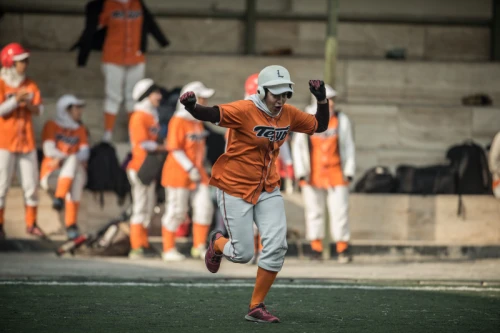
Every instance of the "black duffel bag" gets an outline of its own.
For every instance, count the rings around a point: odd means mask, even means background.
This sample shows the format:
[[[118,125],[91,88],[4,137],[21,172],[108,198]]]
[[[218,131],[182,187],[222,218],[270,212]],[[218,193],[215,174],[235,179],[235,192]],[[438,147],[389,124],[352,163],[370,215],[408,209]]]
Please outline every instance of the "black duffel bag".
[[[396,183],[395,179],[388,168],[383,166],[378,166],[368,170],[359,181],[355,184],[355,192],[362,193],[391,193],[395,191]]]
[[[430,194],[452,194],[456,193],[456,174],[455,169],[450,166],[444,165],[439,165],[423,167],[418,167],[403,165],[398,167],[396,171],[397,187],[397,193],[414,194],[419,194],[423,195]]]

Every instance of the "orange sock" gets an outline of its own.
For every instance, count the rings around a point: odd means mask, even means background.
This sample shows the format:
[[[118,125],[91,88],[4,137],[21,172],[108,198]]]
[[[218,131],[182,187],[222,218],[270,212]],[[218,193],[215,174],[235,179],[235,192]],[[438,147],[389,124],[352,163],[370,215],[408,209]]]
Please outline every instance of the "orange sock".
[[[105,117],[105,130],[108,131],[112,131],[114,127],[116,119],[116,116],[117,115],[106,112],[104,113]]]
[[[336,243],[336,247],[337,253],[341,253],[345,251],[348,247],[348,242],[340,241]]]
[[[25,220],[27,227],[31,227],[35,224],[37,215],[37,207],[35,206],[25,206]]]
[[[72,185],[73,179],[71,178],[66,177],[62,177],[58,179],[55,195],[56,198],[65,198],[67,193],[70,191]]]
[[[133,110],[132,112],[128,112],[128,122],[130,122],[130,119],[133,113]]]
[[[141,237],[142,241],[141,242],[143,247],[145,248],[149,248],[148,232],[147,228],[142,225],[142,230]]]
[[[76,224],[77,220],[78,213],[79,207],[79,202],[75,202],[67,200],[65,203],[65,227],[69,227]]]
[[[4,209],[2,208],[0,208],[0,225],[3,225],[4,223]]]
[[[256,281],[250,304],[250,309],[255,308],[259,304],[264,302],[265,298],[274,282],[278,272],[269,271],[259,267],[258,269]]]
[[[141,248],[142,244],[142,224],[132,224],[131,222],[130,227],[130,239],[131,249],[134,250]]]
[[[162,227],[163,250],[165,252],[167,252],[174,248],[175,248],[175,232],[172,232],[168,230],[164,227]]]
[[[193,247],[197,248],[198,247],[206,244],[206,242],[210,227],[209,225],[202,225],[195,222],[193,224]]]
[[[323,245],[322,240],[318,239],[319,240],[312,240],[310,244],[313,251],[319,252],[323,252]]]
[[[230,239],[223,237],[221,237],[215,241],[214,246],[215,252],[218,254],[222,254],[223,252],[224,247],[229,240]]]

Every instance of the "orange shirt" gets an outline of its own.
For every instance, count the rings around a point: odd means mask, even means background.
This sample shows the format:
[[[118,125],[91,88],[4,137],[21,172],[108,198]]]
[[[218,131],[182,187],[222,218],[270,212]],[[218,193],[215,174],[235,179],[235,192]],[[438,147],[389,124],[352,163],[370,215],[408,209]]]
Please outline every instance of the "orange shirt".
[[[206,140],[207,134],[201,121],[187,119],[174,115],[170,121],[166,145],[169,152],[180,150],[184,151],[187,157],[200,172],[202,184],[208,184],[209,179],[203,164],[205,158],[206,144]],[[196,185],[189,178],[189,174],[185,171],[172,154],[169,154],[163,168],[162,175],[162,185],[165,187],[180,187],[193,189]]]
[[[35,149],[35,139],[31,112],[25,107],[19,106],[8,114],[0,117],[0,149],[5,149],[17,153],[26,153]],[[17,88],[9,87],[0,77],[0,104],[4,102],[20,90],[24,89],[31,94],[31,103],[37,106],[41,105],[42,101],[40,92],[38,86],[31,79],[25,79],[23,83]]]
[[[120,65],[135,65],[145,61],[145,57],[141,50],[141,46],[143,23],[143,16],[142,7],[139,0],[130,0],[126,3],[122,3],[114,0],[106,0],[100,16],[99,25],[107,27],[107,32],[103,47],[102,62]]]
[[[86,130],[84,126],[81,126],[76,129],[69,129],[61,127],[54,121],[48,121],[43,128],[42,137],[42,141],[54,141],[57,149],[62,152],[68,155],[76,154],[80,149],[88,145],[88,139]],[[45,156],[41,164],[40,179],[42,179],[58,168],[51,166],[52,158]]]
[[[221,156],[213,166],[210,184],[219,188],[232,196],[239,197],[250,203],[256,204],[262,191],[272,192],[275,188],[280,186],[280,179],[275,162],[279,154],[279,148],[286,138],[288,133],[292,131],[313,134],[317,127],[317,121],[314,115],[308,114],[290,105],[284,105],[280,114],[276,117],[271,117],[258,109],[251,100],[243,100],[228,104],[220,105],[220,126],[231,128],[228,140],[226,152]]]
[[[136,111],[131,115],[129,123],[129,135],[132,148],[132,158],[128,164],[126,169],[131,169],[137,171],[139,170],[147,156],[147,151],[141,147],[141,143],[145,141],[156,141],[158,136],[159,128],[159,124],[155,116],[149,113],[138,110],[134,110]]]
[[[338,117],[330,117],[328,128],[325,132],[315,134],[310,138],[311,146],[311,185],[315,187],[324,188],[348,184],[343,177],[340,155],[338,145]]]

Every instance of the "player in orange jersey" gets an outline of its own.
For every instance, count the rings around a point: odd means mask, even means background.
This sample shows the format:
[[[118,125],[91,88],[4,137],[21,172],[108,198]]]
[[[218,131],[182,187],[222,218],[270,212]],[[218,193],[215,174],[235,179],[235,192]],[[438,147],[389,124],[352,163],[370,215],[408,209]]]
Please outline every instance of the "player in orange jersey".
[[[130,116],[134,109],[134,101],[132,95],[133,88],[138,81],[144,78],[145,72],[145,46],[147,42],[147,32],[152,32],[154,37],[164,46],[168,45],[168,41],[163,35],[153,19],[151,14],[140,0],[105,0],[99,18],[99,27],[107,27],[102,53],[102,68],[105,78],[105,87],[106,97],[104,106],[105,126],[104,141],[111,141],[116,116],[124,99],[127,112]]]
[[[2,67],[0,71],[0,239],[6,237],[3,228],[4,219],[5,199],[15,170],[18,169],[18,176],[24,193],[25,219],[28,233],[40,237],[44,237],[42,230],[37,226],[36,222],[38,199],[38,165],[32,117],[40,114],[43,110],[42,101],[40,91],[35,82],[26,76],[29,58],[29,52],[17,43],[12,43],[5,46],[0,53]]]
[[[325,132],[311,136],[300,134],[295,135],[292,141],[295,173],[300,181],[303,196],[306,222],[306,237],[311,243],[314,259],[321,259],[323,250],[325,204],[329,211],[332,239],[338,243],[336,245],[339,263],[346,263],[351,261],[349,246],[350,234],[348,220],[348,205],[349,191],[348,186],[355,174],[355,148],[349,118],[343,113],[335,109],[335,99],[336,93],[331,86],[326,85],[326,95],[329,101],[329,111],[330,117],[328,128]],[[313,103],[305,109],[310,114],[316,114],[316,103]]]
[[[202,122],[196,119],[186,110],[182,104],[178,102],[177,109],[169,123],[169,127],[167,139],[167,149],[169,153],[162,172],[162,184],[166,190],[166,210],[162,220],[163,252],[163,260],[168,261],[176,261],[183,260],[184,256],[175,249],[175,231],[184,220],[190,204],[193,212],[192,218],[193,222],[193,246],[191,250],[192,257],[201,259],[205,257],[207,237],[213,216],[213,206],[208,185],[209,178],[204,166],[206,146],[206,138],[208,134],[204,127]],[[211,97],[215,91],[205,87],[201,82],[197,81],[188,84],[183,87],[181,94],[191,90],[198,97],[201,106],[206,104],[206,100]]]
[[[90,154],[86,129],[81,123],[82,112],[85,102],[70,94],[61,96],[57,103],[56,117],[45,124],[42,135],[44,158],[41,165],[40,182],[43,189],[55,191],[55,198],[53,204],[53,208],[59,211],[65,208],[65,222],[68,238],[73,239],[79,235],[77,224],[77,219],[80,202],[87,179],[86,166]]]
[[[158,134],[160,129],[157,109],[160,103],[162,97],[158,86],[150,79],[142,79],[135,86],[132,93],[135,102],[134,112],[131,117],[129,124],[129,134],[132,147],[132,158],[127,166],[127,173],[131,186],[132,199],[133,203],[132,214],[130,218],[130,234],[131,250],[129,254],[129,258],[134,259],[144,258],[145,252],[149,247],[147,227],[149,226],[152,216],[154,207],[156,203],[156,198],[155,194],[156,182],[152,181],[148,184],[144,184],[138,176],[139,171],[146,159],[148,153],[155,152],[161,152],[165,150],[162,146],[157,143]]]
[[[278,318],[268,312],[264,304],[264,300],[284,262],[287,246],[286,236],[287,232],[285,211],[280,189],[280,177],[276,169],[275,161],[279,154],[279,150],[289,132],[295,131],[310,134],[326,131],[328,123],[328,105],[323,81],[309,80],[309,88],[318,100],[318,112],[313,116],[285,103],[293,95],[293,85],[288,70],[281,66],[273,65],[265,68],[259,73],[257,94],[251,96],[247,99],[211,107],[205,107],[197,104],[194,92],[187,92],[180,97],[180,101],[195,118],[204,121],[209,121],[231,129],[226,152],[218,159],[213,168],[210,184],[218,188],[217,199],[229,238],[224,237],[220,231],[214,230],[209,237],[209,246],[205,258],[205,264],[210,272],[215,273],[219,270],[222,257],[236,263],[247,263],[252,259],[254,252],[253,221],[257,224],[262,239],[263,251],[259,259],[257,277],[246,320],[257,322],[279,322]]]

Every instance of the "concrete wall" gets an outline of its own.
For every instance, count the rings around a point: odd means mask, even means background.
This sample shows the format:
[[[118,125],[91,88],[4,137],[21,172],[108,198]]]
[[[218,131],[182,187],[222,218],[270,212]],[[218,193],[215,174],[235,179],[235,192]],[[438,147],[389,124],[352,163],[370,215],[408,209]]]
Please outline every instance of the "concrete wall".
[[[458,201],[456,196],[441,196],[369,195],[352,194],[350,200],[350,209],[349,214],[352,239],[353,244],[422,245],[497,245],[500,241],[500,207],[498,199],[491,196],[464,196],[463,200],[466,211],[465,219],[456,215]],[[120,207],[116,203],[116,196],[110,193],[105,196],[105,208],[100,208],[98,199],[89,192],[85,192],[80,208],[79,225],[83,232],[92,232],[112,219],[117,218],[127,206]],[[8,192],[5,229],[9,238],[26,238],[23,207],[21,188],[13,188]],[[47,193],[40,191],[41,199],[38,212],[38,220],[41,227],[49,234],[64,237],[63,217],[51,209],[51,200]],[[284,196],[288,228],[298,231],[301,237],[305,237],[303,202],[300,192]],[[150,236],[160,236],[160,214],[152,220]]]
[[[374,18],[388,17],[403,18],[424,18],[431,19],[435,18],[468,19],[487,19],[491,17],[492,9],[491,0],[442,0],[438,1],[432,0],[379,0],[375,1],[369,0],[339,0],[339,16]],[[241,13],[245,11],[246,0],[148,0],[146,2],[153,12],[159,10],[175,11],[180,10],[196,10],[218,12],[228,12]],[[299,14],[323,14],[327,8],[326,0],[257,0],[257,11],[262,12],[279,12]],[[44,2],[37,0],[0,0],[0,5],[7,5],[11,8],[51,8],[56,10],[83,9],[88,0],[53,0]]]
[[[500,99],[500,66],[493,63],[445,63],[354,60],[338,62],[336,87],[340,101],[362,104],[399,104],[460,106],[462,97],[469,94],[488,93],[496,104]],[[147,75],[170,88],[196,80],[200,80],[218,90],[213,102],[226,101],[242,97],[244,81],[249,74],[257,72],[265,66],[278,63],[288,68],[296,85],[293,103],[302,108],[310,99],[306,80],[323,77],[323,60],[288,57],[214,56],[189,56],[153,54],[148,56]],[[76,53],[64,52],[33,52],[29,70],[31,75],[39,84],[44,95],[48,97],[56,97],[68,92],[76,93],[87,98],[103,98],[102,76],[100,68],[100,53],[93,53],[86,68],[76,68]]]
[[[339,48],[339,58],[384,58],[387,51],[396,48],[406,49],[408,59],[421,60],[486,61],[490,55],[490,30],[486,27],[452,26],[444,27],[428,25],[359,23],[340,23],[338,28]],[[208,54],[241,54],[244,50],[244,25],[241,21],[235,20],[160,18],[159,23],[162,29],[171,40],[171,44],[168,48],[160,50],[152,38],[150,42],[150,51],[171,54],[199,53]],[[31,14],[7,14],[0,21],[0,45],[15,41],[20,41],[32,50],[51,50],[64,51],[69,49],[78,38],[83,28],[84,20],[83,16],[41,15]],[[290,48],[296,56],[322,57],[324,53],[324,41],[326,30],[326,23],[319,22],[277,21],[258,21],[256,28],[256,52],[261,53],[280,48]]]

